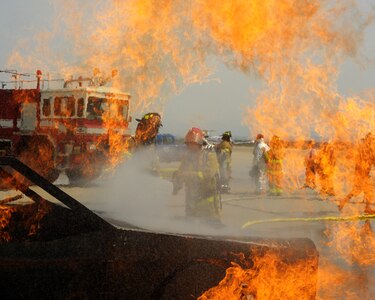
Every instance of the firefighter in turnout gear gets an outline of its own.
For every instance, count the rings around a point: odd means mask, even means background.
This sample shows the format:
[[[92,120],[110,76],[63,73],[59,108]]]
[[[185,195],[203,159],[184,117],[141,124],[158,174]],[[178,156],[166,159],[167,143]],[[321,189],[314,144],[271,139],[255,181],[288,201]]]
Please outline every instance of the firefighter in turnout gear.
[[[315,148],[315,144],[314,141],[310,140],[309,142],[308,140],[308,147],[309,151],[304,160],[305,170],[305,182],[303,186],[303,188],[308,188],[315,189],[316,187],[316,181],[315,181],[317,165],[316,160],[317,156],[317,152]]]
[[[318,151],[316,160],[317,164],[317,172],[319,176],[321,187],[320,194],[328,196],[333,196],[335,195],[333,179],[336,163],[336,156],[334,148],[332,143],[327,142],[323,142]]]
[[[153,144],[160,127],[162,127],[161,118],[161,116],[157,113],[147,113],[141,118],[143,119],[136,119],[138,122],[135,134],[135,139],[136,147],[138,147],[142,145],[148,145]]]
[[[285,150],[284,145],[280,138],[276,135],[271,138],[270,144],[270,150],[265,153],[266,157],[267,165],[267,172],[269,183],[269,191],[270,195],[277,195],[275,196],[281,195],[283,191],[282,188],[283,170],[282,165],[285,154]]]
[[[253,153],[253,165],[252,169],[249,174],[252,178],[256,189],[256,193],[261,194],[265,193],[268,188],[268,181],[266,172],[267,160],[266,152],[270,151],[270,148],[264,141],[264,137],[262,134],[258,134],[256,138]]]
[[[216,152],[220,170],[221,192],[226,193],[230,191],[230,187],[229,183],[231,178],[232,173],[231,164],[232,147],[231,136],[231,131],[227,131],[222,134],[222,140],[216,147]]]
[[[203,150],[204,136],[202,131],[198,128],[191,128],[185,136],[185,141],[187,150],[178,170],[174,173],[172,181],[173,183],[173,194],[177,194],[180,189],[185,185],[185,213],[187,217],[193,217],[207,221],[215,224],[220,223],[220,216],[221,204],[219,182],[219,168],[215,152]]]
[[[365,210],[363,211],[367,214],[375,214],[375,210],[373,210],[370,206],[373,196],[374,196],[373,189],[372,179],[370,174],[372,166],[375,165],[375,137],[372,133],[368,133],[364,139],[363,138],[357,148],[355,167],[354,174],[354,182],[353,187],[349,194],[345,198],[341,200],[338,206],[339,211],[342,211],[345,205],[352,197],[356,197],[363,192],[364,194]]]

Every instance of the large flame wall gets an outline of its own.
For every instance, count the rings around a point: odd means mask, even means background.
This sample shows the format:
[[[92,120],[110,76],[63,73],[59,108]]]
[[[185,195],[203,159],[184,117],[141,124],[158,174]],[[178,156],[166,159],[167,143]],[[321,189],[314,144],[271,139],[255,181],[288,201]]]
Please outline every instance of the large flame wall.
[[[244,120],[253,134],[260,130],[267,135],[276,134],[285,137],[297,139],[312,135],[326,138],[357,139],[374,126],[374,116],[373,93],[368,94],[366,99],[353,98],[347,99],[339,95],[336,84],[341,63],[348,57],[356,57],[362,41],[364,29],[372,19],[362,16],[353,1],[307,0],[252,0],[220,1],[206,0],[184,1],[143,1],[139,0],[117,1],[57,1],[58,12],[55,26],[33,37],[33,50],[15,50],[9,60],[9,64],[33,69],[36,65],[61,72],[67,75],[89,73],[96,67],[108,75],[114,69],[121,71],[115,84],[120,88],[131,91],[138,107],[146,110],[149,106],[164,102],[169,95],[179,93],[188,85],[206,80],[215,70],[214,61],[222,61],[239,71],[257,73],[264,81],[264,88],[256,94],[256,104],[247,110]],[[56,50],[57,39],[65,42]]]

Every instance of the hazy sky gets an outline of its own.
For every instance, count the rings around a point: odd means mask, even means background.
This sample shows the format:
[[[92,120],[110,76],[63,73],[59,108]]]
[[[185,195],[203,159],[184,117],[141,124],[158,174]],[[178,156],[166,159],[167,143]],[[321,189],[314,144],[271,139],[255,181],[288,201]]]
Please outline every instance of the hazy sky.
[[[231,130],[235,136],[247,137],[256,133],[249,133],[249,129],[242,124],[246,106],[252,105],[255,98],[253,91],[259,89],[262,82],[253,75],[245,75],[236,70],[231,70],[222,64],[218,64],[217,73],[212,76],[212,80],[201,84],[196,84],[188,87],[179,95],[172,96],[165,106],[163,117],[164,126],[162,131],[183,135],[189,127],[196,126],[214,131],[213,135],[220,134],[226,130]],[[20,40],[46,28],[51,27],[54,21],[55,7],[52,0],[1,0],[0,5],[0,34],[1,38],[0,49],[0,69],[4,69],[8,58]],[[360,93],[365,90],[375,88],[375,27],[373,22],[366,30],[363,44],[360,50],[360,61],[347,60],[342,66],[338,84],[339,92],[347,96]],[[375,0],[364,0],[358,1],[362,11],[374,13]],[[141,112],[133,112],[133,117],[137,118]],[[4,79],[8,78],[0,74],[0,78]]]

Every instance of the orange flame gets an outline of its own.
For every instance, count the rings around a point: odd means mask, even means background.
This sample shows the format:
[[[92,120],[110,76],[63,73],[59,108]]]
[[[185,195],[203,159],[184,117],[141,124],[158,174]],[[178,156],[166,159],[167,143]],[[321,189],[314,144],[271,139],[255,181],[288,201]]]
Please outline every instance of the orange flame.
[[[9,232],[9,228],[10,220],[12,216],[12,214],[15,210],[15,208],[4,206],[0,206],[0,243],[7,242],[11,240],[11,236]]]
[[[103,116],[103,125],[108,131],[108,141],[103,143],[108,143],[109,147],[108,156],[110,168],[114,167],[124,160],[129,154],[131,146],[131,140],[128,138],[124,138],[124,136],[120,129],[120,128],[124,128],[125,121],[122,114],[117,114],[117,105],[110,105],[109,110],[104,112]],[[99,140],[99,144],[103,141]]]
[[[373,293],[367,280],[365,272],[360,271],[355,274],[350,270],[351,268],[346,269],[345,267],[341,266],[334,261],[320,258],[320,261],[318,273],[318,291],[316,299],[350,299],[354,300],[367,299],[371,299]]]
[[[41,222],[44,217],[51,211],[51,207],[46,200],[39,203],[35,203],[26,205],[13,206],[9,205],[0,205],[0,243],[5,243],[13,241],[17,241],[20,239],[26,239],[35,235],[41,227]],[[27,236],[24,236],[26,232]]]
[[[317,258],[311,258],[286,262],[276,253],[270,251],[263,255],[257,254],[253,256],[253,266],[248,269],[244,269],[238,264],[232,263],[233,266],[227,269],[225,278],[216,287],[212,288],[199,297],[200,300],[207,299],[304,299],[314,299],[317,288],[317,279],[316,274],[317,262]]]
[[[108,74],[113,69],[119,70],[119,76],[114,78],[113,86],[132,93],[135,110],[159,110],[169,95],[179,93],[189,84],[206,81],[213,72],[211,56],[245,72],[254,72],[264,79],[264,90],[258,93],[255,106],[248,109],[244,121],[253,133],[261,131],[269,137],[275,134],[286,140],[306,140],[318,135],[325,139],[354,142],[374,127],[375,108],[370,99],[351,98],[347,99],[339,95],[336,85],[340,64],[347,56],[355,56],[369,20],[360,14],[353,1],[292,0],[268,1],[258,0],[216,1],[212,0],[176,1],[166,0],[155,2],[138,0],[86,3],[65,0],[59,2],[59,20],[65,20],[64,32],[39,33],[39,39],[43,47],[31,47],[37,52],[27,56],[16,50],[9,60],[9,64],[30,66],[31,57],[42,66],[48,64],[51,68],[60,70],[64,74],[86,74],[97,68]],[[68,42],[74,50],[73,55],[82,61],[81,66],[70,66],[63,60],[56,57],[45,45],[56,36],[69,36]],[[300,181],[296,174],[289,179],[295,184]],[[118,145],[118,139],[114,137],[114,145]]]
[[[333,226],[325,232],[330,240],[327,244],[332,249],[330,250],[335,252],[350,265],[357,264],[363,266],[375,266],[375,236],[369,221],[367,221],[363,224],[355,224],[351,223],[347,224],[338,224],[337,226]]]

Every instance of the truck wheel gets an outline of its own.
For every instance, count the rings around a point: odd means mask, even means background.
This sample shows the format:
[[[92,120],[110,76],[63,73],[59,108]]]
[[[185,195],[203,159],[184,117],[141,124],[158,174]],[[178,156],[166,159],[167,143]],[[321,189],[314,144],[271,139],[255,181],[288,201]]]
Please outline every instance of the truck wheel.
[[[83,186],[88,184],[93,181],[99,177],[101,173],[100,171],[96,171],[95,173],[86,174],[84,170],[82,169],[66,169],[66,174],[69,180],[69,184],[73,186]]]
[[[71,166],[65,170],[67,176],[71,185],[82,186],[87,184],[93,181],[99,177],[102,173],[103,167],[103,162],[104,156],[98,153],[89,155],[91,154],[84,154],[75,156],[71,161]]]
[[[54,161],[54,147],[49,141],[44,138],[38,137],[34,137],[22,144],[22,148],[17,156],[18,159],[49,181],[54,182],[59,176],[59,171],[56,169]]]

